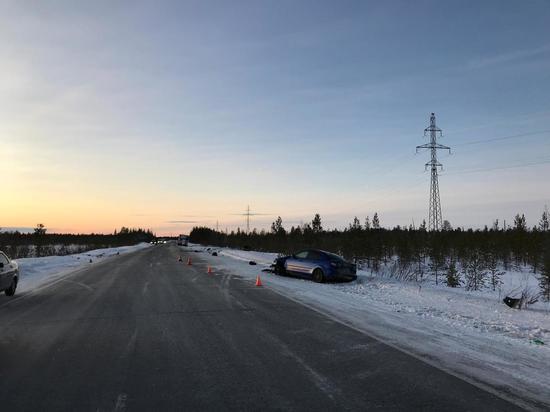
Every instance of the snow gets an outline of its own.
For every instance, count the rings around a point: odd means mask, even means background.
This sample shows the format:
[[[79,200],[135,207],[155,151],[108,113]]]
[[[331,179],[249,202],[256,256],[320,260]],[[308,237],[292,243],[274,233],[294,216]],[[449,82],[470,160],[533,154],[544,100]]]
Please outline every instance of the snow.
[[[141,243],[136,245],[110,248],[98,249],[78,254],[59,256],[53,256],[34,258],[23,258],[15,260],[19,263],[20,278],[17,289],[17,293],[26,292],[31,291],[59,279],[71,272],[82,267],[90,266],[90,259],[92,264],[117,255],[132,252],[150,246],[148,243]]]
[[[215,270],[223,270],[252,280],[260,275],[265,286],[273,290],[379,339],[410,354],[483,387],[498,387],[499,392],[540,403],[546,407],[550,407],[550,304],[539,303],[526,310],[512,309],[502,303],[502,298],[512,290],[527,285],[536,287],[537,278],[531,273],[520,271],[506,273],[500,291],[485,290],[476,292],[467,292],[461,288],[451,288],[430,283],[403,282],[362,270],[358,272],[358,281],[336,284],[319,284],[309,281],[262,272],[276,258],[278,254],[214,248],[209,251],[218,251],[217,258],[208,253],[200,254]],[[191,245],[192,249],[208,252],[206,247]],[[247,263],[253,259],[258,265],[253,267]]]
[[[513,399],[528,399],[540,407],[550,408],[550,304],[539,303],[526,310],[511,309],[501,302],[506,293],[526,285],[536,288],[537,278],[525,269],[505,274],[501,289],[470,292],[431,283],[400,282],[389,277],[387,272],[377,275],[368,271],[359,271],[357,281],[348,283],[324,284],[261,272],[271,264],[278,254],[191,245],[183,250],[197,250],[213,269],[253,280],[260,274],[264,286],[410,354],[473,383],[491,390],[496,387],[499,393],[509,394]],[[143,243],[139,245],[95,250],[73,255],[18,259],[21,277],[17,293],[32,291],[56,281],[76,270],[106,259],[113,256],[142,249],[151,245]],[[212,250],[219,253],[216,257],[211,255]],[[249,265],[249,261],[255,261],[257,265]]]

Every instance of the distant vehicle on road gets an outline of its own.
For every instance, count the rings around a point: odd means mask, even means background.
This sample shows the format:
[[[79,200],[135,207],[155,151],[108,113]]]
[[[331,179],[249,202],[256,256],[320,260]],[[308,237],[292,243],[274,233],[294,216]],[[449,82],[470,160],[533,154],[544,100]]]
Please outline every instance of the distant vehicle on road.
[[[315,249],[308,249],[289,256],[279,257],[274,262],[274,267],[275,273],[282,275],[292,275],[313,280],[319,283],[338,280],[351,281],[357,279],[355,264],[345,261],[342,257],[332,253]]]
[[[177,245],[182,246],[188,246],[188,244],[189,236],[180,234],[178,237],[177,241]]]
[[[14,296],[17,286],[19,277],[19,270],[18,263],[10,259],[7,255],[0,251],[0,292],[4,291],[7,296]]]

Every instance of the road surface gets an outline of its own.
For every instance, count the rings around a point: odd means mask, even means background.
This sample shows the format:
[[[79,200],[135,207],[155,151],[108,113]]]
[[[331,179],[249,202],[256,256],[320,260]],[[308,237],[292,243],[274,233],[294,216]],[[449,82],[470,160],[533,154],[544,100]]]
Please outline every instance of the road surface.
[[[7,411],[32,410],[101,411],[202,410],[459,410],[518,410],[516,406],[492,394],[271,291],[267,285],[259,289],[251,282],[229,273],[208,274],[197,253],[186,254],[174,245],[161,245],[95,264],[43,289],[11,299],[0,296],[0,409]],[[184,261],[192,255],[192,267],[176,260],[181,253]]]

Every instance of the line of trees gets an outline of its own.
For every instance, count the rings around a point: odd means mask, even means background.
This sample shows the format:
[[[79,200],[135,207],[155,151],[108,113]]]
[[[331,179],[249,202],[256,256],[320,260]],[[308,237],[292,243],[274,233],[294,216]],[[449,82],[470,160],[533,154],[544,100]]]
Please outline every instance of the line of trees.
[[[90,250],[102,248],[132,245],[142,242],[149,242],[156,238],[152,231],[139,228],[131,228],[123,227],[119,230],[115,230],[112,234],[67,234],[47,233],[47,228],[42,224],[38,224],[34,229],[32,233],[22,233],[18,231],[8,232],[4,232],[0,231],[0,249],[13,258],[38,257],[54,255],[63,255],[75,253],[81,253]]]
[[[427,231],[425,221],[418,228],[397,226],[391,229],[382,228],[378,213],[366,218],[363,224],[356,216],[346,229],[323,230],[320,214],[316,214],[310,223],[291,227],[289,231],[284,228],[282,218],[278,217],[272,224],[270,231],[260,230],[247,233],[240,230],[224,233],[205,227],[194,227],[189,236],[192,242],[219,246],[288,254],[304,248],[317,248],[337,253],[377,272],[384,271],[393,277],[409,280],[422,280],[429,276],[437,283],[443,283],[451,287],[463,286],[466,290],[479,290],[484,288],[499,289],[503,275],[506,271],[528,267],[540,278],[540,295],[550,301],[550,237],[549,216],[546,209],[537,226],[528,229],[524,214],[516,214],[513,227],[502,228],[496,219],[492,226],[479,230],[452,228],[449,222],[445,222],[443,231]]]

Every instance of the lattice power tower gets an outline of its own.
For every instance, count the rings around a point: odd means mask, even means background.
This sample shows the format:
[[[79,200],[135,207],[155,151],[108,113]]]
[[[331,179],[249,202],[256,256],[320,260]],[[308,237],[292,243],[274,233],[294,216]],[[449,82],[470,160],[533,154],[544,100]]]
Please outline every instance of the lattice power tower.
[[[430,194],[429,205],[429,209],[428,230],[433,231],[437,231],[442,229],[442,215],[440,198],[438,180],[438,168],[442,168],[442,164],[437,161],[437,150],[442,149],[451,151],[450,147],[445,146],[437,143],[437,136],[442,137],[442,130],[436,126],[436,118],[434,113],[431,113],[430,120],[430,126],[424,130],[424,136],[427,137],[429,132],[430,143],[422,145],[416,147],[416,152],[420,149],[431,149],[431,161],[425,164],[426,171],[430,166],[431,172]]]

